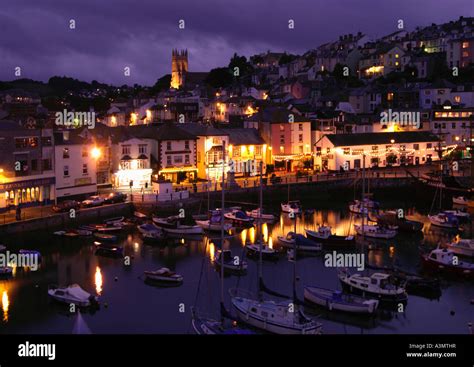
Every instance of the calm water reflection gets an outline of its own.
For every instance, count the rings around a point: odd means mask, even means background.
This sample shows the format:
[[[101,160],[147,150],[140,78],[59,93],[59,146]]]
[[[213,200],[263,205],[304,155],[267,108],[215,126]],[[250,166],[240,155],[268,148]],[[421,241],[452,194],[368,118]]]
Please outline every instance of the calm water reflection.
[[[60,239],[48,234],[26,235],[4,240],[12,251],[21,248],[38,248],[43,254],[42,264],[38,271],[32,272],[25,268],[16,268],[13,279],[0,282],[2,310],[0,333],[71,333],[75,318],[64,308],[51,304],[46,292],[49,284],[65,285],[77,283],[90,292],[94,292],[101,296],[101,309],[82,316],[93,333],[191,333],[190,310],[194,303],[207,314],[218,315],[219,280],[211,262],[219,243],[219,239],[190,240],[178,239],[172,247],[154,247],[143,244],[138,233],[125,234],[121,241],[132,261],[130,266],[123,265],[123,260],[94,256],[93,240]],[[375,320],[370,321],[335,315],[320,314],[326,333],[468,333],[468,322],[474,322],[474,307],[469,303],[474,297],[474,284],[460,281],[445,281],[441,298],[433,300],[410,295],[405,314],[384,313]],[[392,240],[378,243],[374,250],[367,251],[367,246],[359,246],[359,251],[364,251],[370,264],[379,266],[397,265],[411,271],[418,271],[420,246],[428,248],[450,240],[455,234],[431,228],[424,215],[412,211],[412,218],[426,222],[423,235],[415,236],[400,235]],[[353,233],[353,224],[361,221],[342,208],[338,210],[317,211],[296,220],[296,230],[304,234],[304,228],[314,229],[321,224],[330,225],[339,235]],[[322,255],[298,258],[299,295],[304,284],[313,284],[331,288],[340,288],[335,269],[325,268]],[[292,278],[292,265],[283,254],[277,263],[265,262],[263,272],[267,286],[282,293],[291,294]],[[153,270],[163,266],[173,269],[184,276],[184,284],[177,288],[157,288],[143,283],[143,270]],[[279,247],[277,237],[295,229],[294,221],[283,214],[276,223],[262,225],[262,237],[275,248]],[[248,274],[241,277],[225,277],[225,288],[237,287],[254,292],[257,287],[257,269],[255,261],[249,260]],[[243,256],[244,243],[249,240],[253,242],[260,236],[255,227],[236,233],[225,241],[224,246],[232,249],[234,255]],[[472,233],[467,231],[463,236],[470,238]],[[185,312],[179,312],[183,305]]]

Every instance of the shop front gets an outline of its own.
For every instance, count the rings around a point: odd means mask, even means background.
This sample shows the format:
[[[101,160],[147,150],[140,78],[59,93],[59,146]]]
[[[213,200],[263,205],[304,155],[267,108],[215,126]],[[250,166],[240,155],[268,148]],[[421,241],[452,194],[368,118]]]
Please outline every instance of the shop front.
[[[6,209],[20,205],[23,206],[32,206],[51,203],[54,199],[54,193],[55,177],[46,178],[9,182],[0,183],[0,210]]]

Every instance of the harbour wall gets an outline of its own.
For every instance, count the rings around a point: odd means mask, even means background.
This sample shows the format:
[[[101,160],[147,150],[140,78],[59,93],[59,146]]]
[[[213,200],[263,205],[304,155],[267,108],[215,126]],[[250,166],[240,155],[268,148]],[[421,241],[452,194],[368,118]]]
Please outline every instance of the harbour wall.
[[[12,234],[16,234],[24,232],[37,231],[49,231],[67,228],[98,221],[113,217],[129,215],[133,213],[133,205],[130,203],[120,203],[91,208],[84,208],[75,212],[75,217],[71,217],[69,212],[53,214],[48,216],[8,223],[0,226],[0,235]]]

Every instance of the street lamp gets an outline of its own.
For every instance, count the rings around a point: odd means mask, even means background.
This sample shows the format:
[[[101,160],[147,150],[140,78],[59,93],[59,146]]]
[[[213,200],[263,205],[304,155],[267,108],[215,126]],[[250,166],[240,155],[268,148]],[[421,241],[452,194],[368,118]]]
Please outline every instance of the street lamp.
[[[101,150],[99,148],[95,147],[91,150],[91,156],[95,159],[97,160],[98,159],[101,157]]]

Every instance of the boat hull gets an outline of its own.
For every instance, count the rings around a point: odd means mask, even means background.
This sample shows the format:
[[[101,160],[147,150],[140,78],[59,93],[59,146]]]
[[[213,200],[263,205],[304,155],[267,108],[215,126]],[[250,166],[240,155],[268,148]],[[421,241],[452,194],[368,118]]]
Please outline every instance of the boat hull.
[[[367,290],[348,284],[340,278],[340,282],[342,286],[343,290],[353,294],[359,295],[365,298],[370,298],[382,301],[391,302],[403,302],[407,300],[407,294],[405,293],[387,294],[383,294]]]
[[[378,305],[378,301],[362,303],[355,303],[339,302],[335,300],[327,298],[317,292],[317,288],[309,287],[304,287],[304,299],[313,304],[327,308],[331,311],[333,310],[351,313],[362,314],[373,314],[376,310]]]
[[[319,324],[314,326],[310,328],[303,328],[298,324],[287,324],[285,325],[276,323],[271,320],[266,319],[257,315],[248,312],[245,308],[240,305],[241,297],[232,298],[232,304],[236,312],[239,319],[245,323],[259,329],[264,330],[270,333],[279,334],[299,335],[304,334],[320,334],[321,330],[321,326]]]

